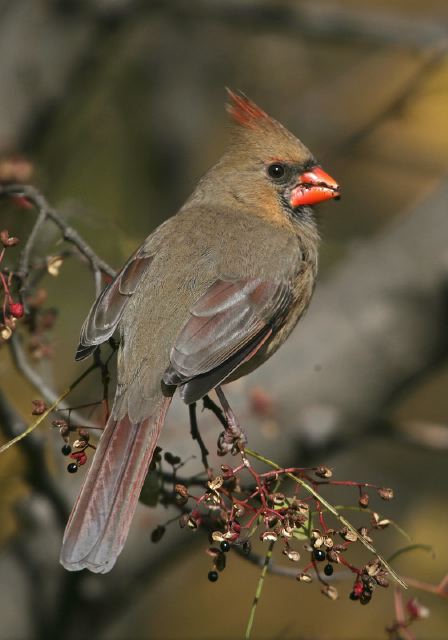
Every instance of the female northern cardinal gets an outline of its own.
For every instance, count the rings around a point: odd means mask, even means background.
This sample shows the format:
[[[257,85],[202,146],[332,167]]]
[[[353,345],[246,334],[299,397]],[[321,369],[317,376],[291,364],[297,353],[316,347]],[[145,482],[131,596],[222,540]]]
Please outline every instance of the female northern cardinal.
[[[339,196],[339,185],[321,169],[308,149],[292,134],[242,94],[230,92],[227,109],[235,125],[233,138],[227,152],[205,175],[178,214],[159,226],[145,241],[96,300],[82,328],[76,359],[87,357],[119,327],[118,382],[112,411],[85,481],[66,528],[60,561],[67,570],[87,569],[105,574],[112,568],[126,540],[142,486],[175,388],[188,405],[205,396],[210,390],[250,372],[271,356],[287,337],[310,302],[317,270],[318,232],[310,205]]]

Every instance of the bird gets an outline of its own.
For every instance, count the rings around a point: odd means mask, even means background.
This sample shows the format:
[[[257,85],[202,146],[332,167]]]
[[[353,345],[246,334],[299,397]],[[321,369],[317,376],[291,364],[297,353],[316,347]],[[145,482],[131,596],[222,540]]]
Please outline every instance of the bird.
[[[174,392],[189,406],[215,389],[227,415],[232,415],[220,385],[244,376],[262,364],[283,344],[307,308],[314,289],[318,266],[319,231],[313,208],[315,204],[341,196],[339,184],[323,170],[309,149],[281,124],[241,92],[228,89],[226,108],[232,123],[228,147],[213,167],[204,175],[179,211],[153,231],[96,299],[82,327],[76,359],[81,361],[119,330],[116,392],[110,415],[64,533],[60,557],[61,564],[69,571],[87,569],[95,573],[107,573],[114,565],[125,544],[138,500]]]

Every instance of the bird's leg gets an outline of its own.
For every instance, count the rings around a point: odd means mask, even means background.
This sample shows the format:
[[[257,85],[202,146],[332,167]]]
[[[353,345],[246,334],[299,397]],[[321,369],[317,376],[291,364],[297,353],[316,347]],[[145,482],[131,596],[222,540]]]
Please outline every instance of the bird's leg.
[[[226,422],[224,431],[220,435],[218,441],[218,455],[226,455],[227,453],[231,453],[235,454],[244,449],[244,448],[247,443],[247,437],[234,413],[229,404],[220,385],[215,390],[222,408]]]
[[[200,449],[202,462],[208,475],[211,476],[211,470],[208,461],[207,457],[209,453],[201,436],[198,425],[196,410],[196,402],[189,405],[189,412],[191,433],[192,439],[197,441]]]

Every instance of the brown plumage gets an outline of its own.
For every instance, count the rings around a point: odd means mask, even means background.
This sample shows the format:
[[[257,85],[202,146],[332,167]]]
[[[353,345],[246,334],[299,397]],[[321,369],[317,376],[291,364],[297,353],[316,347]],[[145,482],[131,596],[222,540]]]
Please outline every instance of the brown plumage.
[[[318,233],[310,205],[337,196],[340,190],[332,178],[322,171],[307,148],[299,140],[242,94],[229,93],[228,110],[235,126],[228,150],[203,178],[180,211],[151,234],[97,299],[82,328],[77,358],[82,359],[119,329],[118,382],[112,411],[85,482],[68,523],[61,552],[61,562],[69,571],[87,568],[97,573],[111,570],[125,542],[138,498],[171,398],[177,388],[185,403],[192,403],[223,382],[235,379],[261,365],[285,340],[309,304],[317,271]]]

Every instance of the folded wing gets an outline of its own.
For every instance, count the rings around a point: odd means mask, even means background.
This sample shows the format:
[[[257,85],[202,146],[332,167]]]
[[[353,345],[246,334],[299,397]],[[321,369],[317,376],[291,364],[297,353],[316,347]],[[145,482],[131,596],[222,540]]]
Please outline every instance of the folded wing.
[[[165,384],[179,386],[182,399],[188,403],[194,402],[223,381],[243,362],[253,356],[272,335],[283,321],[291,300],[291,289],[288,282],[277,280],[265,281],[253,278],[236,281],[217,280],[195,304],[190,310],[189,317],[178,335],[170,355],[170,365],[163,376]]]

